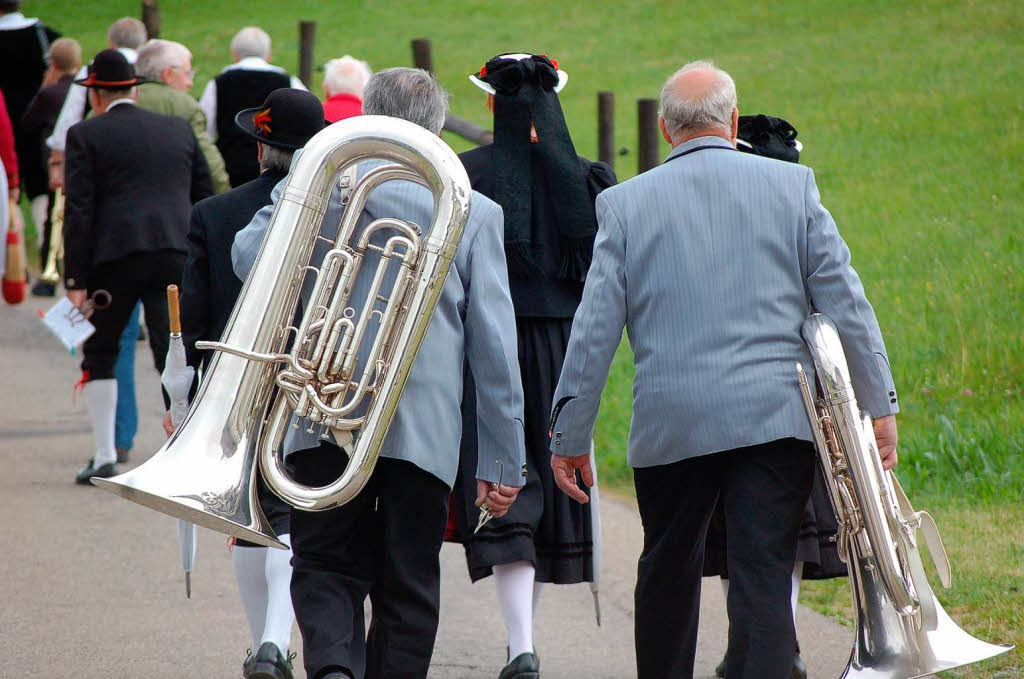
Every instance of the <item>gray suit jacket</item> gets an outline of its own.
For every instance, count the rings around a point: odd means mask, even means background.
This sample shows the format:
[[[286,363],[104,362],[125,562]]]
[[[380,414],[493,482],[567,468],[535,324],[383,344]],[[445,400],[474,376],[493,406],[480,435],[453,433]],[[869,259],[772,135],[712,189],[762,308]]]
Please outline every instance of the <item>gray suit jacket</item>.
[[[469,219],[444,288],[397,409],[381,453],[385,457],[408,460],[452,486],[457,472],[462,429],[461,406],[465,360],[471,367],[476,380],[480,451],[477,478],[497,482],[503,464],[502,484],[519,486],[524,482],[520,472],[525,459],[523,424],[523,396],[518,363],[514,313],[509,292],[503,242],[503,214],[498,204],[473,191]],[[427,189],[413,182],[390,181],[372,191],[358,229],[381,217],[398,217],[428,228],[432,219],[433,197]],[[254,263],[274,208],[273,204],[259,210],[249,225],[237,234],[231,251],[235,273],[244,281]],[[317,447],[321,427],[309,433],[307,420],[285,438],[285,453]],[[324,222],[327,237],[335,236],[342,213],[338,191],[331,198]],[[376,268],[375,255],[367,258],[352,299],[364,298],[369,272]],[[328,246],[320,242],[312,260],[319,265]],[[275,205],[286,180],[281,180],[270,196]],[[359,164],[360,175],[379,162],[372,161]],[[303,292],[303,302],[307,304],[311,285]],[[372,242],[383,246],[379,232]]]
[[[812,306],[831,317],[841,333],[860,406],[876,417],[898,412],[897,399],[878,323],[831,215],[822,207],[812,171],[807,167],[737,152],[723,138],[702,136],[677,147],[663,165],[601,193],[597,200],[599,227],[594,254],[554,401],[552,451],[566,456],[587,453],[609,367],[625,327],[633,350],[636,370],[628,458],[632,467],[647,467],[789,437],[811,440],[810,428],[798,388],[795,366],[798,361],[810,372],[813,366],[799,331]],[[721,147],[692,151],[698,146]]]

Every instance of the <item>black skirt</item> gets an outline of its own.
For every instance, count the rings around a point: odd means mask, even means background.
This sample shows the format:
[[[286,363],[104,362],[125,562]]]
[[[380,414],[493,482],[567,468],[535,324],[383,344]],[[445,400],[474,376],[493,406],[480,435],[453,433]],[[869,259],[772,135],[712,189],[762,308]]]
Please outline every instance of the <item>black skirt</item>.
[[[804,562],[802,578],[807,579],[825,579],[847,576],[847,568],[839,557],[837,546],[833,539],[838,531],[838,525],[821,474],[820,464],[816,464],[811,494],[804,511],[796,548],[796,560]],[[706,538],[703,575],[728,578],[726,555],[726,531],[724,513],[720,501],[711,517]]]
[[[506,516],[490,520],[478,533],[473,534],[480,511],[475,507],[477,466],[475,389],[467,369],[463,403],[463,433],[458,477],[453,492],[453,508],[456,521],[455,540],[464,543],[471,580],[476,581],[491,574],[494,565],[526,561],[534,563],[537,581],[559,584],[571,584],[593,580],[592,527],[590,505],[582,505],[569,498],[556,487],[551,471],[548,433],[553,394],[559,379],[573,319],[517,318],[518,354],[524,392],[524,419],[527,473],[526,484]],[[520,473],[520,470],[504,470],[505,475]]]

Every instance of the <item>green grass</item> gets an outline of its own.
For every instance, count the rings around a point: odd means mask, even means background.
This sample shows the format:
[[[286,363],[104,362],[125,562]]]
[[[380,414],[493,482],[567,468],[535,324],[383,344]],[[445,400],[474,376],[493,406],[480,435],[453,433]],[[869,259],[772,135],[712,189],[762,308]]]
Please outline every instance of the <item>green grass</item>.
[[[164,2],[163,35],[191,47],[199,73],[194,94],[228,61],[228,40],[241,25],[257,23],[275,38],[275,61],[292,69],[297,63],[297,22],[302,19],[317,20],[316,63],[350,52],[377,68],[411,64],[410,39],[432,38],[437,75],[452,94],[452,110],[478,123],[489,125],[482,95],[465,77],[499,51],[538,50],[558,59],[571,78],[561,98],[578,151],[593,158],[596,152],[596,92],[609,89],[616,94],[616,147],[629,150],[615,165],[621,180],[633,175],[636,164],[636,98],[656,96],[667,74],[690,59],[709,56],[732,73],[738,85],[741,112],[768,112],[791,120],[806,148],[801,160],[814,167],[824,201],[838,221],[883,329],[901,400],[901,478],[915,503],[934,511],[961,579],[939,598],[977,635],[1004,641],[1021,641],[1024,456],[1024,273],[1024,175],[1024,87],[1024,11],[1012,0],[867,1],[855,3],[785,0],[773,4],[731,0],[709,4],[598,0],[585,3],[512,3],[359,1]],[[628,347],[623,346],[614,362],[596,434],[604,482],[627,491],[632,477],[623,460],[630,420],[632,368]],[[139,13],[138,0],[82,3],[78,0],[26,1],[24,11],[81,40],[88,55],[105,46],[105,28],[115,17]],[[1024,655],[1020,651],[984,666],[986,676],[1024,676]],[[833,581],[814,602],[823,611],[848,606],[844,581]],[[465,141],[448,138],[458,151],[469,147]]]

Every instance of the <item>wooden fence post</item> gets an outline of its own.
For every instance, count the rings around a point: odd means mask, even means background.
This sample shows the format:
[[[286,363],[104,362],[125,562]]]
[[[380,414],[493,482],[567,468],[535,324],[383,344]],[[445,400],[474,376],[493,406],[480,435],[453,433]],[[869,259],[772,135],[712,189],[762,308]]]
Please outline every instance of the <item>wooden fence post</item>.
[[[307,88],[312,88],[313,57],[316,22],[312,21],[299,21],[299,28],[300,47],[299,60],[299,77]]]
[[[643,173],[659,164],[659,146],[658,101],[654,99],[638,99],[638,173]]]
[[[598,95],[598,159],[614,169],[614,93],[602,90]]]
[[[160,34],[161,24],[161,14],[158,0],[142,0],[142,21],[146,28],[148,39],[158,38]]]
[[[414,67],[425,70],[433,75],[434,72],[431,45],[430,39],[421,38],[412,40],[412,50]]]

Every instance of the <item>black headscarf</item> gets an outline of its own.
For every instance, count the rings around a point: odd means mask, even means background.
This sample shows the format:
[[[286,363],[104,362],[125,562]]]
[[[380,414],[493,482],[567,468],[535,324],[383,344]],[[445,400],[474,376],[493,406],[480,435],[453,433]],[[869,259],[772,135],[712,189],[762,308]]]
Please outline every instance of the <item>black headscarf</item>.
[[[590,263],[597,226],[592,199],[557,96],[553,90],[558,83],[557,64],[544,55],[519,60],[496,57],[487,62],[477,77],[495,88],[494,135],[495,199],[505,212],[505,248],[510,269],[521,275],[534,275],[583,281]],[[531,207],[533,186],[546,184],[552,196],[552,204],[562,252],[558,271],[541,271],[536,263],[543,259],[534,255],[537,244],[531,242]],[[531,150],[536,150],[545,175],[542,179],[532,177]],[[531,120],[540,140],[535,146],[530,143]]]

